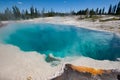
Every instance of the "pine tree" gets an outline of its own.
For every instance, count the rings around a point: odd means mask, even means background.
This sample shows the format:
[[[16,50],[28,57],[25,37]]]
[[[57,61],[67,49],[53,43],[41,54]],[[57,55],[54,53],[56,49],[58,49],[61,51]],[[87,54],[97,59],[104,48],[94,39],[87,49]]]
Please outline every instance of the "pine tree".
[[[13,19],[13,15],[12,11],[8,8],[6,8],[4,12],[4,17],[6,20],[10,20]]]
[[[120,15],[120,1],[117,6],[116,15]]]
[[[34,9],[33,5],[30,9],[30,12],[31,18],[34,18],[35,14],[34,16]]]
[[[25,19],[29,19],[30,17],[30,13],[29,15],[28,10],[25,10]]]
[[[99,15],[101,15],[102,14],[102,10],[100,8],[99,10]]]
[[[99,14],[98,10],[99,12],[99,8],[97,8],[95,12],[97,16]]]
[[[90,16],[91,18],[94,14],[95,16],[95,12],[94,9],[91,9],[90,12]]]
[[[76,15],[75,11],[73,9],[71,12],[70,10],[70,15]]]
[[[80,11],[77,12],[77,15],[81,15],[82,13],[81,9]]]
[[[15,19],[20,19],[21,18],[21,14],[19,8],[17,6],[13,6],[13,8],[12,6],[13,12]]]
[[[112,5],[110,5],[108,12],[108,14],[112,14]]]
[[[86,18],[87,17],[89,17],[89,12],[90,14],[88,7],[85,11]]]
[[[39,14],[37,8],[35,8],[35,14],[34,12],[36,18],[37,16],[38,18]]]
[[[28,11],[26,9],[25,14],[25,15],[29,15]]]
[[[106,14],[105,13],[105,6],[102,10],[102,15]]]
[[[26,19],[25,13],[24,9],[23,11],[22,9],[21,16],[22,19]]]
[[[115,5],[114,5],[112,10],[112,14],[116,14],[116,10],[117,6]]]
[[[43,8],[41,12],[42,17],[46,16],[45,15],[45,8]]]

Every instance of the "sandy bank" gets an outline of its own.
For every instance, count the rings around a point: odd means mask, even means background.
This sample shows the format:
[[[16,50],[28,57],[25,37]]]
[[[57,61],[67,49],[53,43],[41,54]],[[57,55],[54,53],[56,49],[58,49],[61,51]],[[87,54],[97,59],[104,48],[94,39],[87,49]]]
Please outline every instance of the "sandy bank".
[[[71,25],[75,25],[75,26],[89,29],[102,31],[106,31],[120,34],[120,20],[116,20],[101,22],[99,21],[100,19],[103,20],[111,18],[114,18],[110,16],[111,17],[105,17],[98,19],[97,19],[94,21],[93,21],[90,19],[83,19],[79,20],[79,16],[67,16],[65,17],[50,17],[38,18],[26,20],[14,21],[2,21],[3,24],[10,23],[17,23],[15,22],[22,23],[30,23],[28,22],[33,23],[47,23],[58,24]]]
[[[63,72],[64,64],[69,63],[69,64],[73,64],[78,66],[82,66],[91,67],[97,69],[116,69],[120,70],[120,61],[110,61],[106,60],[102,61],[96,60],[89,58],[82,57],[76,58],[70,59],[72,58],[61,59],[61,61],[59,65],[55,66],[51,66],[51,63],[47,63],[45,60],[45,56],[37,53],[38,52],[24,52],[22,51],[18,48],[14,46],[8,45],[6,45],[0,44],[0,80],[27,80],[28,78],[32,78],[32,80],[48,80],[59,75]]]
[[[21,51],[16,47],[9,45],[1,45],[0,43],[0,80],[28,80],[28,78],[32,78],[32,80],[50,80],[48,79],[52,76],[55,76],[55,73],[59,71],[61,71],[61,69],[62,65],[57,66],[53,67],[48,63],[45,60],[45,55],[41,55],[36,52],[23,52]]]

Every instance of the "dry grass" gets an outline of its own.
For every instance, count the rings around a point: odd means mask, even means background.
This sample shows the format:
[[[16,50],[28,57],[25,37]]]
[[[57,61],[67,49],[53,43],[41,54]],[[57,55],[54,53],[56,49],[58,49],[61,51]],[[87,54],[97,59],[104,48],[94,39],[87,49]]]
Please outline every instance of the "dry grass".
[[[99,20],[101,22],[113,21],[120,20],[119,18],[109,18],[111,19]]]

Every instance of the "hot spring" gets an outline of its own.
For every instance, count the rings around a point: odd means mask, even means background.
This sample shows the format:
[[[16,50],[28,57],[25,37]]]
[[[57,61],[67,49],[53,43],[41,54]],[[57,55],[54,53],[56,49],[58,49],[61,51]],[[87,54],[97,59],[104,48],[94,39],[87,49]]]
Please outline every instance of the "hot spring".
[[[11,44],[19,47],[21,50],[26,51],[36,51],[41,54],[45,54],[47,57],[50,53],[51,54],[56,57],[61,57],[61,58],[77,56],[83,56],[88,57],[99,60],[117,60],[117,58],[120,58],[120,38],[116,35],[112,33],[91,30],[77,27],[69,25],[64,25],[46,24],[41,24],[33,23],[35,24],[29,23],[24,24],[22,23],[18,23],[16,24],[11,24],[5,27],[2,27],[0,30],[0,42],[4,44]]]

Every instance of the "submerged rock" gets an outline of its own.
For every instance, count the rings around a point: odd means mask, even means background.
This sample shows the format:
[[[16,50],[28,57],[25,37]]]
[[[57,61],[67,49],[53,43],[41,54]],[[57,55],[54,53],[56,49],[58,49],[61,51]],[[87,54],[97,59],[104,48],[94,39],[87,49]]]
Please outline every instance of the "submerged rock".
[[[60,59],[55,57],[51,54],[49,54],[46,58],[47,63],[48,62],[59,61],[60,63]]]
[[[60,59],[55,57],[51,54],[48,55],[48,57],[47,55],[45,60],[50,63],[52,67],[59,65],[61,61]]]
[[[120,80],[120,71],[116,70],[107,70],[97,69],[86,67],[79,66],[75,66],[70,64],[66,64],[64,70],[64,72],[59,76],[55,78],[51,79],[52,80]]]

